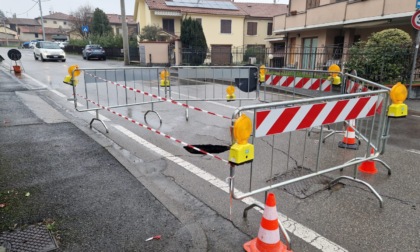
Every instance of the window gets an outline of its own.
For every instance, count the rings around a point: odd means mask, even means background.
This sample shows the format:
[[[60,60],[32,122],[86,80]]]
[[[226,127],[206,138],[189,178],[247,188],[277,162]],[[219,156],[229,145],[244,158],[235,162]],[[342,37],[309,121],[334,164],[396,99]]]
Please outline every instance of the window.
[[[43,23],[47,23],[47,20],[43,20]]]
[[[202,24],[202,19],[200,18],[196,18],[196,20],[201,26]]]
[[[65,21],[62,22],[64,23],[62,24],[67,25],[67,22]]]
[[[257,22],[248,22],[247,25],[247,35],[257,35]]]
[[[231,32],[231,27],[232,21],[230,20],[221,20],[221,33],[228,34],[232,33]]]
[[[267,26],[267,35],[272,35],[273,25],[273,23],[269,22]]]
[[[320,0],[307,0],[307,9],[314,8],[318,7],[320,4]]]
[[[307,38],[303,39],[303,47],[302,64],[302,68],[305,69],[315,69],[316,57],[317,51],[317,47],[318,39],[316,38]]]
[[[173,34],[175,33],[174,24],[174,19],[162,19],[163,24],[162,27],[163,25],[163,30],[169,33]]]
[[[38,38],[38,33],[36,33],[34,34],[35,38]]]
[[[57,21],[53,21],[54,24],[57,24]]]

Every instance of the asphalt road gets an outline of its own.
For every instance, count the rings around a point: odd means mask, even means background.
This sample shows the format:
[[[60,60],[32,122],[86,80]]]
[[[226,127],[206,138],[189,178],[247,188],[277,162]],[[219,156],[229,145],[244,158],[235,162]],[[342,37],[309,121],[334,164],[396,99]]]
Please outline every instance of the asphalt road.
[[[414,111],[406,118],[392,120],[390,136],[385,154],[380,157],[392,168],[392,175],[388,176],[382,166],[378,164],[379,173],[373,176],[362,174],[360,178],[370,183],[384,199],[384,207],[380,209],[378,201],[366,187],[347,181],[329,191],[325,186],[325,182],[342,173],[336,172],[313,182],[306,196],[296,195],[282,189],[275,189],[278,211],[284,215],[281,219],[291,236],[294,251],[420,251],[420,208],[420,187],[418,169],[418,161],[420,157],[419,132],[420,117],[418,112]],[[257,235],[261,214],[254,210],[250,210],[247,221],[242,218],[242,212],[249,202],[234,201],[231,214],[229,197],[225,180],[229,175],[229,167],[226,163],[207,156],[190,154],[178,143],[106,111],[101,111],[102,118],[109,129],[109,133],[105,133],[105,128],[97,121],[93,123],[94,130],[106,136],[121,148],[120,152],[127,157],[127,163],[140,162],[150,174],[160,174],[170,179],[204,203],[226,218],[231,218],[235,226],[251,236]],[[123,67],[122,62],[112,61],[86,61],[80,56],[69,55],[66,63],[34,61],[31,50],[22,50],[22,63],[25,71],[21,76],[22,81],[33,89],[44,88],[51,90],[49,97],[60,110],[86,122],[87,128],[94,114],[75,112],[73,103],[66,100],[73,95],[71,87],[62,83],[68,67],[73,64],[78,64],[82,68],[116,68]],[[167,103],[159,103],[154,106],[163,120],[161,128],[157,117],[148,118],[152,127],[170,136],[190,144],[209,144],[226,146],[230,144],[229,120],[189,110],[189,120],[185,119],[185,108]],[[275,161],[274,172],[270,173],[271,160],[261,160],[253,169],[253,188],[266,185],[273,179],[273,173],[277,176],[282,173],[295,169],[298,163],[280,156]],[[195,106],[230,117],[239,103],[235,102],[229,103],[218,101],[210,102],[190,102]],[[144,124],[144,113],[152,106],[147,105],[116,109],[117,112]],[[239,190],[247,192],[249,183],[249,166],[237,167],[236,185]],[[335,144],[330,144],[332,156],[327,156],[322,162],[329,163],[333,157],[342,160],[348,158],[345,153],[338,153]],[[183,200],[176,192],[166,191],[163,183],[153,194]],[[278,149],[286,148],[289,141],[300,145],[300,140],[290,140],[286,138],[275,144]],[[263,155],[271,150],[269,140],[257,151]],[[253,198],[263,203],[264,195],[258,194]],[[0,55],[6,55],[6,48],[0,48]],[[219,154],[223,159],[227,159],[227,152]],[[342,172],[347,175],[352,174],[352,169]],[[330,141],[340,141],[340,136]]]

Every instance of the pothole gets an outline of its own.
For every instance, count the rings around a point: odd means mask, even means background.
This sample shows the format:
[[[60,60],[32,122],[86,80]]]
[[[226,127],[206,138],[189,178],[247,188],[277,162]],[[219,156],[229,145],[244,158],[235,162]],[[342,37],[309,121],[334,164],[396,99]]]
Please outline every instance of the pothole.
[[[230,146],[220,145],[202,144],[197,145],[185,146],[184,145],[184,149],[188,151],[189,153],[194,154],[204,154],[198,150],[196,150],[199,149],[201,150],[208,153],[216,154],[224,152],[230,149]],[[197,149],[192,148],[193,147],[197,148]]]

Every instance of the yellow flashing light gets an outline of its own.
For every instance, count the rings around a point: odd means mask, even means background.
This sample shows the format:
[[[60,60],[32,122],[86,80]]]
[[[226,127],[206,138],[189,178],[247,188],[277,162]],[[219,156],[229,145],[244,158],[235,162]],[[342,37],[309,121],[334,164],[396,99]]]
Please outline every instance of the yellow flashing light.
[[[252,123],[249,117],[243,114],[235,121],[233,128],[233,135],[236,143],[232,145],[229,154],[229,161],[234,164],[239,165],[250,162],[254,159],[254,145],[247,142],[252,132]]]
[[[79,69],[78,65],[73,65],[69,67],[68,70],[68,74],[70,75],[74,74],[74,78],[75,77],[79,76],[81,72]],[[74,73],[73,72],[74,70]]]
[[[79,69],[78,65],[73,65],[68,68],[68,74],[70,75],[66,75],[63,81],[63,83],[68,84],[74,86],[76,86],[78,83],[78,81],[76,77],[80,75],[81,71]]]
[[[227,87],[226,90],[227,95],[226,96],[227,101],[231,101],[235,100],[236,97],[234,93],[235,91],[235,90],[234,86],[231,85]]]
[[[166,87],[170,86],[170,84],[169,75],[170,75],[168,70],[165,69],[160,72],[160,80],[161,78],[160,85],[162,87]]]
[[[340,67],[336,64],[332,64],[328,69],[330,76],[328,79],[332,82],[333,85],[341,85],[341,77],[339,76],[339,72],[341,71]]]
[[[389,117],[393,117],[397,118],[402,117],[406,117],[408,114],[408,107],[407,105],[403,103],[406,99],[408,94],[407,87],[399,82],[393,86],[390,92],[390,97],[392,101],[393,104],[389,106],[388,115]]]
[[[261,65],[259,69],[259,81],[262,82],[260,83],[265,82],[266,69],[265,65]]]

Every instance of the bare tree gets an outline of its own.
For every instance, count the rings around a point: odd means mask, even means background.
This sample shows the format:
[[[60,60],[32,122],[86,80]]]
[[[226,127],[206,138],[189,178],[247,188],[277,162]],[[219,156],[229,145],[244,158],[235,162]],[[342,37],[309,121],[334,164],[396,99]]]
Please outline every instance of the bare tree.
[[[83,38],[87,38],[88,34],[87,33],[82,31],[82,27],[85,26],[89,26],[90,29],[91,27],[92,18],[93,12],[93,7],[88,4],[81,6],[75,11],[71,13],[72,17],[72,31],[78,34]]]

